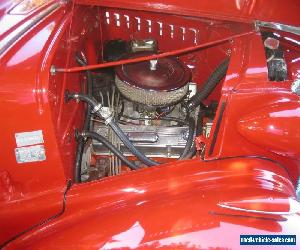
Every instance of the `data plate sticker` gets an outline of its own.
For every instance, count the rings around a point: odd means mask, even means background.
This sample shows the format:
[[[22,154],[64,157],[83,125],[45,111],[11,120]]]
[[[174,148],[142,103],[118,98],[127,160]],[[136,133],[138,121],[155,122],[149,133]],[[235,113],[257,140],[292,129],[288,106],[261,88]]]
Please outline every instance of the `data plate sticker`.
[[[42,130],[38,130],[36,131],[16,133],[15,132],[15,136],[17,147],[22,147],[32,145],[40,144],[44,143]]]
[[[45,150],[44,145],[34,145],[36,146],[22,147],[16,148],[15,151],[16,159],[18,163],[22,163],[35,162],[42,161],[46,160]]]

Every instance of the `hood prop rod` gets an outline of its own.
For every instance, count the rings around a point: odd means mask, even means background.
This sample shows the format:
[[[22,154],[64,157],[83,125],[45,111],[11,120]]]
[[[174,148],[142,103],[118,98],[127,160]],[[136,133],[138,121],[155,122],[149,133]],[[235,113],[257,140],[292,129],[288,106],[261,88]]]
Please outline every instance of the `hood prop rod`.
[[[66,73],[81,72],[79,71],[93,70],[103,68],[111,67],[133,63],[141,62],[143,61],[154,60],[160,58],[171,56],[176,56],[178,55],[187,53],[201,49],[210,47],[218,45],[227,42],[233,42],[233,40],[240,37],[249,35],[254,33],[257,32],[253,30],[251,31],[245,32],[220,39],[204,43],[197,45],[171,51],[153,55],[140,57],[136,58],[120,60],[119,61],[103,63],[91,65],[82,66],[67,68],[55,68],[53,65],[51,68],[51,72],[52,74],[58,72]]]

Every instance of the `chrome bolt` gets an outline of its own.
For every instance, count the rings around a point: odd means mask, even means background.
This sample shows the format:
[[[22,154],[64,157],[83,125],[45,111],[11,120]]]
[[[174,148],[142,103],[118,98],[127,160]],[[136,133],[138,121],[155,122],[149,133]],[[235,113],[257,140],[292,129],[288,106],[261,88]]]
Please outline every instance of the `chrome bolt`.
[[[157,68],[157,62],[159,62],[155,59],[156,60],[150,60],[150,69],[152,70],[156,70]]]

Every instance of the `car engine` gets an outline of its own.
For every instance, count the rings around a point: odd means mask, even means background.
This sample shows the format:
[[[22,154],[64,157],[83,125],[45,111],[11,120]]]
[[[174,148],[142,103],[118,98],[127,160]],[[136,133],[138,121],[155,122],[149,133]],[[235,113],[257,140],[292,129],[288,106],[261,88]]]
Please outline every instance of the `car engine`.
[[[114,121],[137,150],[141,152],[145,157],[163,162],[178,159],[185,159],[192,158],[196,152],[194,140],[196,134],[203,133],[208,137],[211,124],[207,115],[206,123],[202,125],[203,116],[200,120],[198,115],[205,109],[207,114],[212,113],[214,109],[210,107],[203,107],[200,113],[200,106],[191,111],[187,109],[188,103],[196,93],[196,84],[191,81],[191,70],[176,57],[166,57],[153,60],[117,66],[113,69],[106,69],[93,72],[93,84],[92,95],[100,106],[109,113]],[[127,169],[122,162],[120,158],[97,138],[92,138],[85,148],[82,158],[81,175],[82,181],[102,178],[107,176],[116,175]],[[154,40],[149,39],[145,40],[134,40],[130,41],[116,40],[107,42],[104,53],[106,61],[114,61],[123,58],[135,58],[154,54],[158,52],[158,43]],[[146,167],[147,165],[132,153],[112,128],[108,125],[106,120],[93,115],[90,122],[91,130],[107,140],[114,147],[137,166]]]

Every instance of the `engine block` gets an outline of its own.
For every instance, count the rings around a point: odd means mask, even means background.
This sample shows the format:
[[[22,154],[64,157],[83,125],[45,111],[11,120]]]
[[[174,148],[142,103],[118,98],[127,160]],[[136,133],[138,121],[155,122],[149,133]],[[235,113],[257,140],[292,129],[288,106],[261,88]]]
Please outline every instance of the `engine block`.
[[[121,128],[135,146],[148,157],[159,157],[178,158],[185,147],[186,141],[188,137],[189,129],[187,126],[162,126],[146,125],[118,124]],[[94,131],[105,137],[110,141],[118,148],[127,156],[132,156],[132,155],[119,139],[114,136],[113,133],[109,127],[101,124],[94,124]],[[96,155],[109,155],[108,149],[98,142],[93,139],[92,146],[93,144],[93,149]]]

